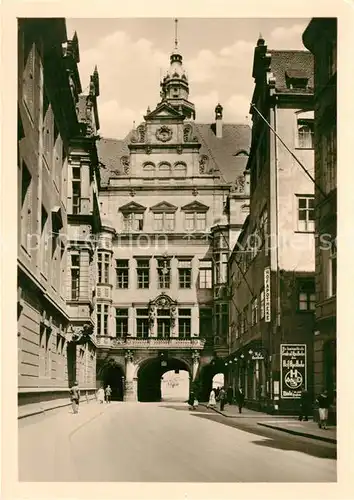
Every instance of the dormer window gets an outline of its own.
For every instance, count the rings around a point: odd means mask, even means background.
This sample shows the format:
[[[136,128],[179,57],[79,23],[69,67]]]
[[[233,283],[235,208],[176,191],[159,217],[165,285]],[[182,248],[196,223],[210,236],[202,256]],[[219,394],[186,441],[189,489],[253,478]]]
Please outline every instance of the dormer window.
[[[137,203],[132,202],[120,208],[122,215],[123,230],[127,232],[134,231],[142,231],[144,223],[144,213],[147,208]]]
[[[189,232],[194,231],[205,231],[206,227],[207,215],[208,207],[198,202],[193,202],[181,208],[185,214],[185,230]]]
[[[287,88],[296,90],[297,89],[307,89],[308,85],[308,80],[309,78],[307,74],[302,70],[294,69],[290,69],[285,72],[285,77]]]

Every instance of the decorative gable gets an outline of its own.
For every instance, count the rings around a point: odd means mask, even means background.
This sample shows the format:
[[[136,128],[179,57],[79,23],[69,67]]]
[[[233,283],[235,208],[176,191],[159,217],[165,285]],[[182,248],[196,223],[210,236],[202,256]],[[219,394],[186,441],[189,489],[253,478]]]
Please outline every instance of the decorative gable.
[[[143,206],[138,203],[134,202],[130,202],[126,204],[119,208],[119,212],[120,211],[124,213],[143,213],[146,209],[147,208]]]
[[[197,201],[194,201],[186,205],[181,208],[184,212],[207,212],[209,209],[209,207]]]
[[[146,121],[150,121],[162,119],[167,119],[171,120],[175,119],[182,120],[186,117],[185,116],[167,103],[168,102],[163,102],[157,106],[153,111],[147,114],[144,118]]]
[[[166,201],[164,201],[157,204],[150,208],[151,211],[155,213],[168,212],[172,213],[176,212],[178,207],[174,206],[176,205],[171,204]]]

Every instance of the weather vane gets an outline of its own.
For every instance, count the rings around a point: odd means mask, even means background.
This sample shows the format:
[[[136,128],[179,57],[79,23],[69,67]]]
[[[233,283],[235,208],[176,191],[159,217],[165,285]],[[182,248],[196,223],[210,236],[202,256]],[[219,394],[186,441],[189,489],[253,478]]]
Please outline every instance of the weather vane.
[[[177,29],[178,27],[178,20],[176,17],[175,22],[175,49],[177,49],[178,45]]]

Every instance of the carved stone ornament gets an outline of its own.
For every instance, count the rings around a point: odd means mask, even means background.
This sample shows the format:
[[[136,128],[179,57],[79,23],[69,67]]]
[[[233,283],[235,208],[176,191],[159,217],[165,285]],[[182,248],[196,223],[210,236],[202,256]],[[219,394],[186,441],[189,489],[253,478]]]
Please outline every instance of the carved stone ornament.
[[[134,355],[133,351],[129,350],[125,352],[125,358],[127,361],[128,362],[133,362],[134,356]]]
[[[202,155],[199,160],[199,172],[200,174],[204,174],[206,173],[206,169],[208,162],[209,159],[208,156],[204,155]]]
[[[184,142],[189,142],[191,140],[192,128],[191,126],[186,126],[183,131],[183,138]]]
[[[136,195],[136,190],[135,189],[131,189],[130,192],[130,196],[133,197]]]
[[[197,188],[193,188],[192,194],[194,195],[192,196],[197,196],[198,195],[198,191]]]
[[[195,352],[194,350],[192,354],[192,358],[194,362],[194,363],[198,363],[200,358],[200,356],[199,352],[195,350]]]
[[[238,176],[235,182],[235,190],[240,193],[243,193],[245,188],[245,179],[243,175],[239,175],[241,176]]]
[[[146,130],[144,125],[140,125],[137,130],[138,134],[138,139],[139,143],[144,143],[146,138]]]
[[[166,142],[171,140],[172,136],[172,129],[166,126],[161,126],[156,132],[156,137],[159,141]]]
[[[120,160],[124,170],[124,174],[128,175],[130,171],[130,160],[128,156],[122,156]]]
[[[152,147],[151,146],[147,146],[146,149],[146,154],[150,155],[152,151]]]
[[[177,148],[177,152],[178,154],[182,154],[183,153],[183,149],[182,145],[178,145]]]

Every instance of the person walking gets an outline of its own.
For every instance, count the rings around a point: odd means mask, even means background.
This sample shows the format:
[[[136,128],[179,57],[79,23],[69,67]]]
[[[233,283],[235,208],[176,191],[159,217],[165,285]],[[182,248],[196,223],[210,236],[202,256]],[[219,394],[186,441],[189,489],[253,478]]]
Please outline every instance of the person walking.
[[[232,386],[229,386],[227,390],[227,403],[230,405],[232,405],[234,396],[234,394]]]
[[[100,387],[97,392],[97,399],[100,404],[103,404],[105,399],[105,392],[103,388],[101,387]]]
[[[110,403],[111,402],[111,398],[112,390],[110,386],[111,385],[108,385],[105,390],[106,402],[106,403]]]
[[[226,400],[226,393],[224,388],[223,386],[220,390],[219,395],[220,407],[220,411],[223,411],[224,409],[225,404]]]
[[[329,399],[327,390],[323,390],[319,396],[318,397],[316,401],[318,405],[319,413],[319,420],[318,424],[319,428],[327,429],[328,411],[330,405],[330,401]]]
[[[242,388],[239,388],[237,391],[236,400],[237,398],[237,403],[240,415],[242,413],[242,409],[244,405],[244,401],[245,397]]]
[[[195,410],[195,396],[194,391],[191,391],[190,394],[188,401],[189,406],[189,410]]]
[[[311,411],[310,396],[309,392],[305,389],[305,386],[302,386],[300,401],[300,408],[299,421],[308,421],[308,417]]]
[[[214,408],[216,407],[216,400],[215,389],[212,389],[210,393],[208,405],[206,406]]]
[[[73,413],[73,414],[77,414],[79,409],[80,395],[80,391],[79,386],[77,381],[75,381],[73,385],[70,389],[70,397],[72,405]]]

